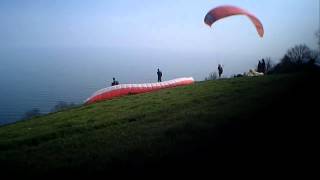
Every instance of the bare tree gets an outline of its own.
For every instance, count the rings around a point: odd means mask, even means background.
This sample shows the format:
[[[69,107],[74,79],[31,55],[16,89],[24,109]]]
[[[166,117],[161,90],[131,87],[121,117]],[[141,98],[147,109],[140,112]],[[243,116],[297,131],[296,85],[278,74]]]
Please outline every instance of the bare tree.
[[[297,45],[287,51],[286,56],[290,59],[291,63],[298,64],[302,64],[304,62],[308,61],[311,57],[311,51],[309,47],[303,44],[304,45]]]
[[[53,108],[51,111],[52,112],[56,112],[72,108],[76,107],[77,105],[71,102],[72,103],[68,103],[63,101],[59,101]]]
[[[320,52],[320,28],[315,34],[316,37],[318,41],[318,45],[319,47],[318,51]]]
[[[25,113],[22,119],[29,119],[33,117],[37,117],[42,115],[39,109],[37,108],[33,108],[33,109],[26,112]]]
[[[259,59],[259,62],[257,66],[257,72],[261,72],[266,73],[270,72],[270,71],[273,67],[274,66],[272,60],[271,62],[271,58],[269,57],[265,57],[267,58],[263,58],[261,62]]]
[[[270,72],[270,71],[273,67],[274,65],[270,57],[266,57],[265,59],[266,65],[265,69],[266,67],[266,71],[267,73]]]
[[[320,28],[316,33],[315,35],[318,41],[318,50],[316,50],[312,52],[312,60],[313,58],[315,62],[317,59],[320,59],[319,56],[320,58]]]
[[[311,50],[310,55],[309,64],[314,64],[320,55],[320,52],[315,50]]]
[[[215,80],[219,77],[218,76],[216,72],[211,72],[208,77],[205,78],[205,81],[210,80]]]

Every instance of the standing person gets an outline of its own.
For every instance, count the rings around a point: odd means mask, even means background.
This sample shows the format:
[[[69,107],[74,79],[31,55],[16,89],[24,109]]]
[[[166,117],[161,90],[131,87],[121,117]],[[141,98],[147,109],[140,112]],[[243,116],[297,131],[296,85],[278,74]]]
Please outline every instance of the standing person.
[[[223,72],[223,69],[220,63],[218,66],[219,77],[220,79]]]
[[[158,81],[159,82],[163,81],[161,80],[162,76],[162,73],[159,69],[158,67],[157,71]]]

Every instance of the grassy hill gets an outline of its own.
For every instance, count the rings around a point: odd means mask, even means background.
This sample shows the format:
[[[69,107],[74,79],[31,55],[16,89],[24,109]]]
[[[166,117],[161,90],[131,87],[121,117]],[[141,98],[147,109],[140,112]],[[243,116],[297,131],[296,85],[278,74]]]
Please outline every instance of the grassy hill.
[[[262,77],[250,77],[211,81],[199,82],[189,86],[163,90],[153,93],[134,95],[72,109],[0,127],[0,161],[2,173],[19,173],[25,175],[67,173],[88,174],[124,172],[139,172],[157,170],[170,171],[204,169],[208,168],[214,171],[214,167],[228,168],[249,163],[257,170],[260,164],[273,163],[272,168],[280,167],[279,161],[287,164],[297,161],[300,156],[296,156],[293,161],[291,155],[297,153],[300,147],[308,148],[312,139],[314,117],[317,107],[310,102],[319,102],[319,89],[316,85],[319,81],[318,74],[302,74],[273,75]]]

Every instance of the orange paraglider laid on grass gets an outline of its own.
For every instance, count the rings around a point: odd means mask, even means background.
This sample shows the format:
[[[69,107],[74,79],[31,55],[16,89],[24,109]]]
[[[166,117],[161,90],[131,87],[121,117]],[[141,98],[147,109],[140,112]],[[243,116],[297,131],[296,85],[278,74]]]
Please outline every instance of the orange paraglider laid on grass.
[[[224,18],[227,17],[235,15],[244,15],[248,17],[252,22],[255,26],[258,33],[260,37],[263,37],[264,35],[264,29],[262,24],[258,18],[252,14],[245,10],[235,6],[227,5],[223,5],[225,6],[220,6],[213,9],[208,12],[205,17],[204,21],[207,25],[211,27],[213,23],[214,23],[219,20]]]
[[[156,91],[161,89],[170,88],[178,86],[182,86],[189,85],[194,83],[194,79],[191,77],[184,77],[186,78],[181,78],[175,79],[168,81],[154,83],[136,84],[124,84],[108,87],[100,90],[96,92],[90,97],[85,101],[85,104],[90,104],[101,101],[109,100],[114,98],[117,97],[134,94],[138,94],[143,93]]]

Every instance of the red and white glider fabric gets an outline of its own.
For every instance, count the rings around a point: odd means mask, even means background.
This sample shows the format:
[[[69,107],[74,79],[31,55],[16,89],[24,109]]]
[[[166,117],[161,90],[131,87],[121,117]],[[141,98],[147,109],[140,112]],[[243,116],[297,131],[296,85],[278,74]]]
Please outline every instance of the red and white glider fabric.
[[[204,21],[207,25],[211,27],[213,23],[214,23],[219,20],[230,16],[237,15],[246,15],[252,22],[255,26],[258,33],[260,37],[263,37],[264,33],[264,29],[262,24],[258,18],[254,15],[245,10],[235,6],[227,5],[223,5],[225,6],[220,6],[213,9],[208,12],[205,17]]]
[[[112,99],[112,98],[131,94],[136,94],[150,92],[155,91],[161,89],[174,87],[179,86],[183,86],[187,85],[192,84],[194,83],[194,79],[191,77],[187,77],[189,78],[180,78],[162,82],[155,83],[137,84],[122,84],[105,88],[100,90],[96,92],[90,97],[85,101],[85,104],[89,104],[101,101]]]

